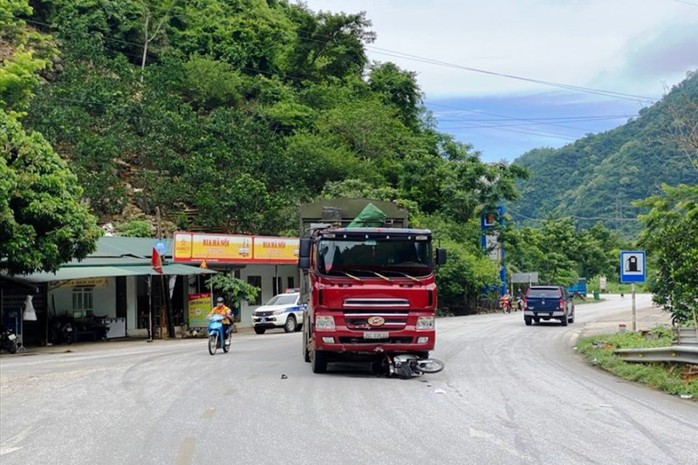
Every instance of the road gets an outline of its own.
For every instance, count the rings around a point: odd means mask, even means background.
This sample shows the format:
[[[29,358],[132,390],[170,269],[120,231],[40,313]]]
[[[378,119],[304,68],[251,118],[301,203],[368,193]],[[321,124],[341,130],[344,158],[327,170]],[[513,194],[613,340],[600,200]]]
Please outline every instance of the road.
[[[3,465],[46,464],[165,464],[184,465],[210,463],[269,464],[680,464],[696,463],[698,446],[698,403],[663,394],[614,377],[584,363],[574,350],[574,341],[584,327],[591,331],[606,327],[614,331],[621,320],[630,328],[630,297],[577,306],[577,321],[565,328],[553,323],[525,327],[521,313],[480,315],[439,319],[436,356],[447,364],[443,372],[409,380],[373,376],[361,366],[341,365],[324,375],[314,375],[301,357],[301,333],[236,334],[230,354],[209,355],[203,339],[113,342],[40,351],[27,356],[0,356],[0,461]],[[649,308],[649,297],[638,296],[638,307]],[[663,318],[657,309],[642,313],[652,318]]]

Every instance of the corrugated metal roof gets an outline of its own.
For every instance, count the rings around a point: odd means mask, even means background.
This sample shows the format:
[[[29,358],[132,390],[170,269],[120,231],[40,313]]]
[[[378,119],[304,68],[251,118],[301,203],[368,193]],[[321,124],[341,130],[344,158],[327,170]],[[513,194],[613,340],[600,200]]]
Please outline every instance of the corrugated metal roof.
[[[44,272],[18,277],[21,281],[32,283],[40,283],[88,278],[127,276],[152,275],[159,275],[150,264],[145,265],[125,266],[89,266],[63,267],[55,273],[48,273]],[[181,275],[212,274],[216,271],[180,264],[163,265],[163,275]]]
[[[138,275],[157,275],[151,264],[152,251],[156,240],[152,238],[108,237],[104,236],[97,241],[97,250],[81,261],[74,260],[65,264],[55,273],[42,272],[13,277],[23,282],[38,283],[97,277],[129,276]],[[163,269],[163,275],[180,275],[213,274],[215,271],[182,264],[164,264]],[[165,256],[171,256],[172,240],[163,240],[166,244],[166,251]]]
[[[102,257],[107,256],[124,256],[131,255],[143,257],[151,257],[153,247],[157,239],[151,238],[117,237],[119,236],[109,237],[100,237],[97,243],[97,249],[91,256],[98,256]],[[172,243],[172,239],[161,239],[166,245],[166,251],[165,255],[171,255]]]

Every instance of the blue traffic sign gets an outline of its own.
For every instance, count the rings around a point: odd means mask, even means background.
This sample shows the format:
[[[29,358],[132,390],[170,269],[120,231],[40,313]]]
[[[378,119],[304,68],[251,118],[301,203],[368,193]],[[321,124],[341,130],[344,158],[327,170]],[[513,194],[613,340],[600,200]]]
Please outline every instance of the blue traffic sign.
[[[646,279],[646,255],[644,250],[632,250],[628,251],[620,251],[620,283],[643,283]]]

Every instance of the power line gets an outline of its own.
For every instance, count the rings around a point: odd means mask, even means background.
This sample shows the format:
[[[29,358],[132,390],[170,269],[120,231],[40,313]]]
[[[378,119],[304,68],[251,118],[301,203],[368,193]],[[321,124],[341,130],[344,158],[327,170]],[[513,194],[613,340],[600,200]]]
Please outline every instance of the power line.
[[[490,71],[454,64],[390,50],[365,45],[365,49],[371,49],[383,54],[390,56],[476,72],[551,86],[577,92],[588,93],[635,101],[640,100],[654,101],[650,98],[636,95],[557,83]],[[508,120],[522,122],[517,125],[513,124],[503,125],[471,126],[465,127],[465,129],[477,129],[488,128],[520,133],[549,137],[572,141],[577,139],[567,135],[553,132],[535,131],[520,127],[533,124],[534,119],[518,118],[483,112],[478,113],[487,114]],[[126,40],[110,37],[102,34],[101,38],[105,40],[133,46],[140,48],[143,44],[131,42]],[[581,128],[551,123],[547,123],[548,126],[560,127],[565,129],[584,130],[588,133],[592,131]],[[271,76],[273,73],[246,67],[240,67],[241,70],[250,71]],[[55,29],[55,25],[27,19],[26,22]],[[463,111],[476,113],[476,111],[436,104],[430,104],[430,106],[441,106]],[[299,35],[300,39],[320,43],[321,41],[310,37]],[[286,74],[287,79],[300,82],[301,78]],[[178,15],[169,14],[173,17],[178,17]],[[592,121],[588,117],[586,121]],[[332,39],[330,36],[325,39]]]
[[[633,101],[648,102],[654,102],[658,99],[632,94],[617,92],[559,83],[530,78],[465,66],[433,59],[421,57],[405,53],[393,51],[376,47],[366,46],[367,49],[371,49],[376,53],[394,57],[447,67],[456,69],[460,69],[490,75],[550,86],[576,92],[592,94]]]
[[[364,46],[366,50],[371,50],[378,54],[420,62],[485,74],[528,82],[559,88],[570,91],[604,96],[632,101],[649,102],[657,102],[655,98],[613,91],[604,90],[530,78],[471,67],[428,58],[397,51],[371,46],[366,44]],[[102,35],[105,40],[109,40],[139,47],[143,44],[134,43],[121,39],[112,38]],[[24,21],[31,23],[46,26],[55,29],[55,25],[48,24],[28,19]],[[312,42],[322,43],[322,41],[307,36],[298,35],[301,39]],[[168,16],[182,18],[180,15],[171,14]],[[334,39],[326,35],[324,38],[328,40]]]
[[[676,2],[684,4],[698,7],[698,3],[695,3],[684,0],[673,0]]]
[[[572,141],[577,139],[566,134],[562,134],[558,132],[540,131],[525,130],[510,128],[505,128],[501,126],[497,126],[491,125],[490,128],[513,132],[536,135],[543,137],[550,137],[559,139]],[[518,121],[524,123],[528,123],[529,119],[508,116],[490,112],[472,110],[441,104],[429,104],[432,106],[448,108],[471,113],[488,115],[497,117],[507,121]],[[558,124],[548,123],[547,126],[559,127],[565,129],[571,129],[577,131],[583,130],[583,128],[574,127]],[[594,132],[589,130],[584,131],[587,133]],[[471,127],[472,129],[476,129],[478,127]]]
[[[563,121],[574,122],[579,121],[583,122],[590,121],[595,121],[621,119],[631,118],[638,115],[632,114],[626,114],[624,115],[598,115],[594,116],[590,115],[586,116],[571,116],[549,117],[542,117],[524,118],[521,120],[526,121],[544,123],[548,121]],[[475,122],[494,122],[503,121],[510,118],[506,117],[498,118],[467,118],[457,118],[452,120],[448,118],[441,118],[440,121],[451,122],[449,121],[466,122],[472,121]],[[477,112],[477,110],[473,110],[473,112]]]
[[[564,215],[559,218],[569,218],[579,220],[593,220],[611,222],[619,222],[623,221],[634,222],[640,222],[639,218],[623,218],[618,216],[614,217],[585,217],[574,215]],[[510,209],[507,209],[508,213],[531,221],[541,222],[550,220],[553,218],[533,218],[523,214],[514,211]]]

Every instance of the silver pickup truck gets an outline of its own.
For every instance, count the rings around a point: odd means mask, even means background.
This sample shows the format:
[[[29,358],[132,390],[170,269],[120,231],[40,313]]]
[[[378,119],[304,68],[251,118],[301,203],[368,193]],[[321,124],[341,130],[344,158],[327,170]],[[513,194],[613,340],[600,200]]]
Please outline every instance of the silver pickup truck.
[[[534,322],[539,324],[541,319],[544,320],[556,319],[560,320],[562,326],[566,326],[570,323],[574,323],[575,313],[574,304],[570,295],[565,287],[550,285],[548,286],[533,286],[529,287],[523,300],[524,320],[525,324],[529,326]]]

